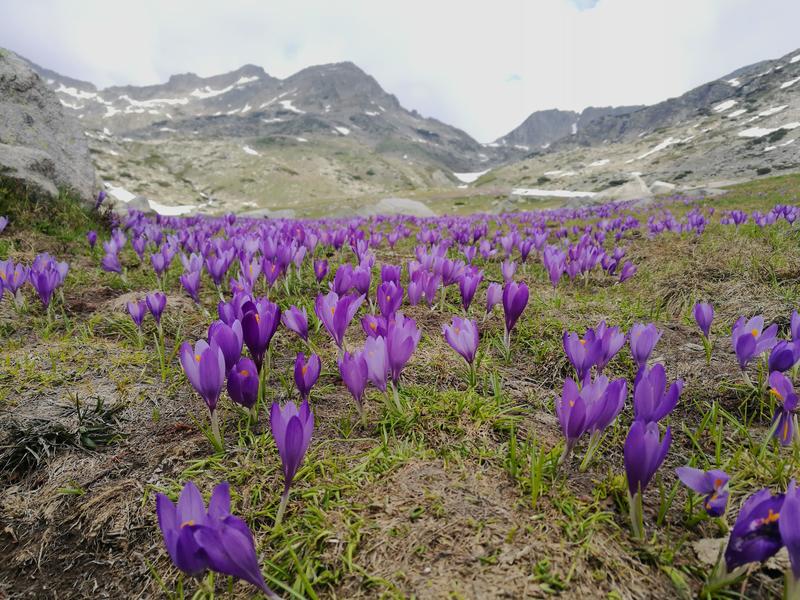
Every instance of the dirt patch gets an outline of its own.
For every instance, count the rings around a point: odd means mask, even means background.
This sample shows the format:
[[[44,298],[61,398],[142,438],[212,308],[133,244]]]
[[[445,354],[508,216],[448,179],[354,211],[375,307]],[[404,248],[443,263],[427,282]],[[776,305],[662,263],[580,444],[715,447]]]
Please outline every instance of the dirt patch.
[[[365,510],[361,549],[353,559],[371,575],[369,579],[348,578],[336,592],[337,596],[351,598],[374,598],[382,585],[390,591],[422,600],[459,597],[488,599],[537,598],[549,596],[569,583],[570,596],[583,598],[606,597],[612,590],[623,590],[624,598],[668,598],[674,589],[662,576],[654,575],[630,563],[627,550],[603,533],[579,544],[571,543],[565,538],[551,507],[545,506],[533,512],[518,506],[518,492],[502,471],[476,464],[446,465],[439,461],[410,463],[363,493],[359,498]]]

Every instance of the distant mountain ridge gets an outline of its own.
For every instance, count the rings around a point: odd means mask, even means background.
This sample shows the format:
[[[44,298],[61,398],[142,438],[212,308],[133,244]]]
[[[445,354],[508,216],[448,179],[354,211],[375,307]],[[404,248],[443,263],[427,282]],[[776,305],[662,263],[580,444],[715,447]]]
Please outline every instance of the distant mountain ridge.
[[[172,75],[166,83],[146,86],[114,86],[100,90],[93,84],[66,77],[32,64],[58,95],[62,103],[90,128],[134,139],[155,139],[179,136],[288,136],[297,138],[306,135],[351,136],[381,152],[389,152],[395,147],[404,154],[422,154],[434,163],[455,171],[466,171],[483,165],[494,166],[520,152],[488,149],[462,130],[403,108],[395,96],[386,92],[375,79],[350,61],[309,67],[283,79],[272,77],[259,66],[245,65],[235,71],[204,78],[192,73]]]
[[[554,109],[533,112],[521,125],[492,143],[482,144],[460,129],[406,108],[371,76],[350,62],[311,66],[281,80],[255,64],[206,78],[190,73],[172,75],[165,83],[145,86],[114,86],[103,89],[31,64],[58,97],[66,112],[81,122],[99,177],[122,198],[140,196],[219,210],[337,207],[355,198],[437,192],[461,194],[452,188],[467,188],[501,197],[521,188],[528,196],[542,196],[549,192],[603,192],[632,180],[636,191],[655,184],[659,190],[688,188],[700,182],[739,179],[800,169],[800,50],[781,57],[745,66],[676,97],[648,106],[588,107],[579,112]]]

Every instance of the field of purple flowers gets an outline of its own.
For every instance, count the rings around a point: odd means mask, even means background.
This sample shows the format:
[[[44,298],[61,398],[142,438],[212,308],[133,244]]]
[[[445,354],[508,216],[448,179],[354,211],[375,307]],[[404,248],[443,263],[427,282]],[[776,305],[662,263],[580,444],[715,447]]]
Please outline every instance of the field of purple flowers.
[[[797,377],[800,361],[799,177],[781,177],[735,188],[719,199],[670,198],[644,207],[626,203],[491,215],[294,220],[129,215],[121,220],[105,213],[101,197],[95,210],[80,210],[66,198],[52,206],[35,205],[0,189],[0,458],[0,551],[0,597],[229,598],[507,598],[544,597],[667,598],[800,597],[800,492],[794,484],[800,462]]]

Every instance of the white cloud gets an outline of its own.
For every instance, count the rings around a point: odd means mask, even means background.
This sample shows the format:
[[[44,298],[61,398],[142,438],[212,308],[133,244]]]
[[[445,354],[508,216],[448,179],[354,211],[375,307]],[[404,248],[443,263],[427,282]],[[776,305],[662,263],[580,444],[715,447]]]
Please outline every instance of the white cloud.
[[[503,135],[535,110],[555,107],[578,110],[588,105],[653,103],[756,61],[780,56],[797,48],[795,24],[800,21],[800,3],[779,0],[600,0],[592,7],[593,0],[495,0],[488,9],[455,1],[408,0],[401,2],[305,0],[289,3],[237,0],[220,3],[199,3],[187,0],[129,2],[120,0],[5,0],[0,28],[1,43],[45,67],[101,85],[158,83],[175,73],[190,71],[206,76],[234,69],[247,62],[262,65],[269,74],[283,78],[309,65],[350,59],[372,75],[405,106],[458,126],[484,142]]]

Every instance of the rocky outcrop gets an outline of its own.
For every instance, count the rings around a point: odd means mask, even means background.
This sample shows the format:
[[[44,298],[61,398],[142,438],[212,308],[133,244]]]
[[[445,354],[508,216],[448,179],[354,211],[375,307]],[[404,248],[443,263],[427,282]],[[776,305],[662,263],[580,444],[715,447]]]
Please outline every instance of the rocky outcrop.
[[[95,174],[85,138],[77,120],[65,111],[56,95],[27,63],[9,51],[0,48],[0,179],[10,180],[24,186],[33,197],[57,196],[60,189],[70,190],[86,202],[92,202],[95,185]]]

